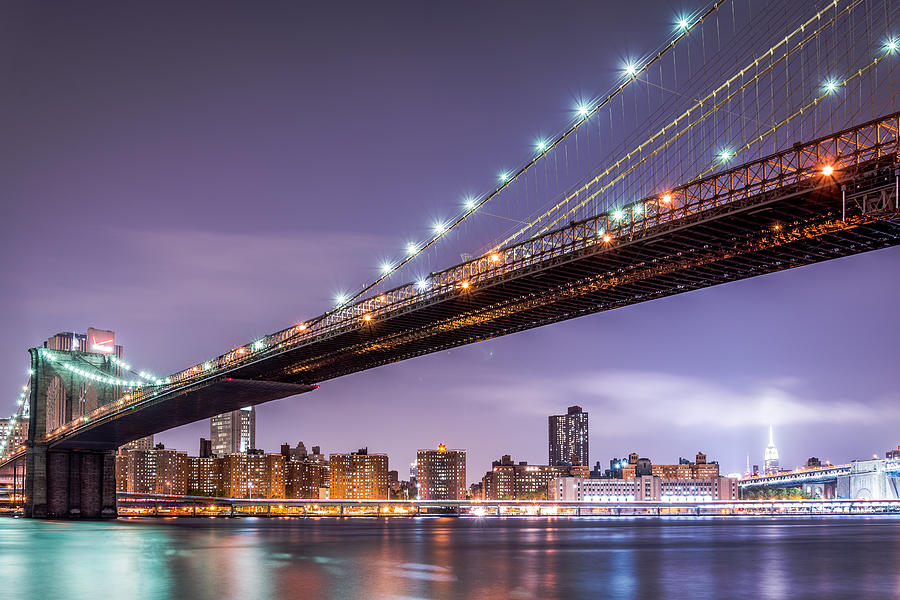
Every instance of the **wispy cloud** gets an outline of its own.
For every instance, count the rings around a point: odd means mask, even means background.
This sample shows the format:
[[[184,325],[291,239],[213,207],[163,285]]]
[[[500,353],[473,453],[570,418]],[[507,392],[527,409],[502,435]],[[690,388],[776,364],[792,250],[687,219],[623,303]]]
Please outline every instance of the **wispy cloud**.
[[[701,378],[661,372],[612,370],[586,373],[550,380],[541,377],[496,379],[496,373],[461,390],[461,397],[510,406],[510,410],[544,416],[558,412],[561,398],[567,398],[601,414],[604,424],[613,427],[633,427],[638,422],[643,428],[698,427],[735,428],[780,425],[872,424],[900,417],[900,407],[895,399],[878,402],[806,397],[802,391],[802,382],[794,378],[761,381],[747,386],[729,386]]]

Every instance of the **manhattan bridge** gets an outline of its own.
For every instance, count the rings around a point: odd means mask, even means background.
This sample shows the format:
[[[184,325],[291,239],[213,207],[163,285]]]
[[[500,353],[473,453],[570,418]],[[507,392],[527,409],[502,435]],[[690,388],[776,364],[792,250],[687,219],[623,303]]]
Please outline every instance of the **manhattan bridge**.
[[[115,516],[114,450],[141,437],[232,410],[310,391],[325,380],[418,356],[653,299],[900,244],[900,112],[898,108],[900,49],[900,4],[893,0],[806,0],[802,2],[719,0],[693,13],[676,16],[668,39],[647,42],[648,54],[624,63],[614,86],[601,96],[583,99],[557,133],[540,138],[480,193],[459,201],[456,217],[438,223],[381,267],[380,276],[337,300],[332,309],[163,377],[136,370],[113,354],[31,348],[30,374],[0,447],[0,472],[24,472],[25,515],[30,517]],[[85,407],[86,389],[97,402]],[[27,434],[15,426],[27,422]]]

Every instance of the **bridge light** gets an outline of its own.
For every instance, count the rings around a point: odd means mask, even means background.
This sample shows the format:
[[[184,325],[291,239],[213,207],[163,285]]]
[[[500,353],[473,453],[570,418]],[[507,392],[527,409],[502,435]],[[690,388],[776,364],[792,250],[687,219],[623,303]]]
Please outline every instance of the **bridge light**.
[[[590,112],[590,107],[586,104],[581,102],[576,108],[579,117],[583,118],[587,117]]]
[[[621,221],[624,217],[625,215],[624,211],[620,209],[616,209],[611,215],[613,219],[617,221]]]
[[[427,290],[428,286],[428,281],[425,279],[420,279],[416,281],[415,286],[418,289],[422,291]]]
[[[637,66],[633,63],[627,63],[624,68],[626,75],[630,77],[634,77],[637,72]]]
[[[307,328],[308,326],[304,323],[300,323],[302,324],[297,325],[296,330],[299,331],[305,331]]]
[[[498,253],[492,253],[489,258],[492,263],[497,263],[501,261],[501,255]]]
[[[414,254],[418,249],[418,245],[414,242],[408,242],[406,245],[406,250],[409,255]]]
[[[475,208],[476,204],[476,199],[473,197],[467,197],[464,202],[464,205],[467,210],[471,210]]]
[[[498,178],[501,183],[505,183],[509,181],[511,176],[509,172],[507,171],[503,171],[498,174]]]
[[[380,266],[381,274],[385,275],[389,274],[392,270],[393,268],[393,264],[389,262],[383,262]]]
[[[610,235],[608,234],[604,234],[602,240],[603,238],[604,243],[609,243],[611,240],[612,239]]]
[[[460,287],[465,290],[469,288],[470,286],[469,282],[467,281],[463,281],[462,283],[461,281]]]
[[[840,82],[834,79],[829,79],[824,83],[823,87],[825,91],[829,94],[835,92],[842,82]]]
[[[643,207],[639,204],[637,204],[632,207],[632,213],[636,216],[640,216],[643,211]]]
[[[726,162],[733,157],[733,153],[728,149],[724,149],[719,152],[718,157],[721,162]]]
[[[669,194],[665,194],[662,198],[662,202],[666,204],[669,204],[671,201],[671,195]]]
[[[679,29],[683,31],[687,30],[690,26],[690,24],[687,18],[683,17],[682,17],[678,20],[677,24],[678,28]]]
[[[831,165],[827,165],[822,168],[822,175],[828,177],[832,175],[834,170],[832,166]]]
[[[443,222],[435,222],[432,227],[433,230],[436,235],[440,235],[447,231],[447,225]]]
[[[900,40],[895,37],[891,37],[885,42],[884,47],[885,51],[890,54],[896,53],[899,48],[900,50]]]
[[[345,304],[349,300],[349,296],[347,294],[343,293],[338,293],[335,297],[335,302],[338,307],[339,307]]]
[[[363,320],[366,322],[370,322],[373,318],[374,317],[370,314],[366,314],[363,316]]]
[[[536,141],[536,148],[538,152],[542,153],[546,151],[548,149],[549,145],[548,141],[542,138]]]

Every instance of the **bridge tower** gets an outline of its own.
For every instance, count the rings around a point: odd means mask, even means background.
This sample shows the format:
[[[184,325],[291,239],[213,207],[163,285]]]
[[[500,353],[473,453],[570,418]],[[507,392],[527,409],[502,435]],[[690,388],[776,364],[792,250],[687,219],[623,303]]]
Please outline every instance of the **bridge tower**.
[[[118,393],[118,387],[86,379],[70,367],[89,372],[117,373],[118,369],[109,355],[72,351],[58,352],[40,348],[29,349],[33,376],[30,397],[30,417],[25,457],[25,516],[36,518],[74,518],[95,519],[116,517],[115,449],[80,447],[55,447],[48,433],[64,424],[77,420],[99,406],[115,401]]]

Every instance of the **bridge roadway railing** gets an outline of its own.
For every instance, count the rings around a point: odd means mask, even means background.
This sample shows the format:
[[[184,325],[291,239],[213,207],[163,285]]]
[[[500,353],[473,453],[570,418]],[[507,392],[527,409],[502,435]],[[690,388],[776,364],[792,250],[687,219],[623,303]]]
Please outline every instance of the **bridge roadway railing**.
[[[850,464],[845,465],[841,465],[797,471],[793,471],[780,474],[747,478],[738,480],[738,486],[742,488],[757,487],[772,485],[780,485],[792,483],[808,483],[833,480],[840,475],[846,475],[850,473]]]
[[[666,502],[644,501],[604,502],[570,501],[463,500],[457,501],[389,500],[238,499],[165,495],[120,493],[118,499],[119,517],[181,516],[186,517],[216,516],[233,517],[371,517],[423,516],[506,517],[587,517],[686,516],[819,515],[900,514],[900,501],[892,500],[745,500]]]
[[[758,197],[792,185],[805,184],[813,188],[822,185],[823,178],[828,178],[827,184],[840,183],[841,171],[876,160],[897,156],[900,133],[900,111],[886,116],[717,173],[543,234],[509,247],[495,249],[477,258],[429,276],[427,280],[407,284],[338,308],[314,319],[271,334],[165,378],[161,384],[143,386],[47,434],[49,442],[71,433],[92,420],[212,378],[222,377],[230,371],[327,338],[343,332],[366,327],[370,321],[402,313],[453,294],[466,293],[484,283],[510,277],[589,248],[601,251],[637,239],[651,231],[659,232],[660,228],[685,226],[711,209]],[[827,166],[834,171],[827,177],[822,170]]]

